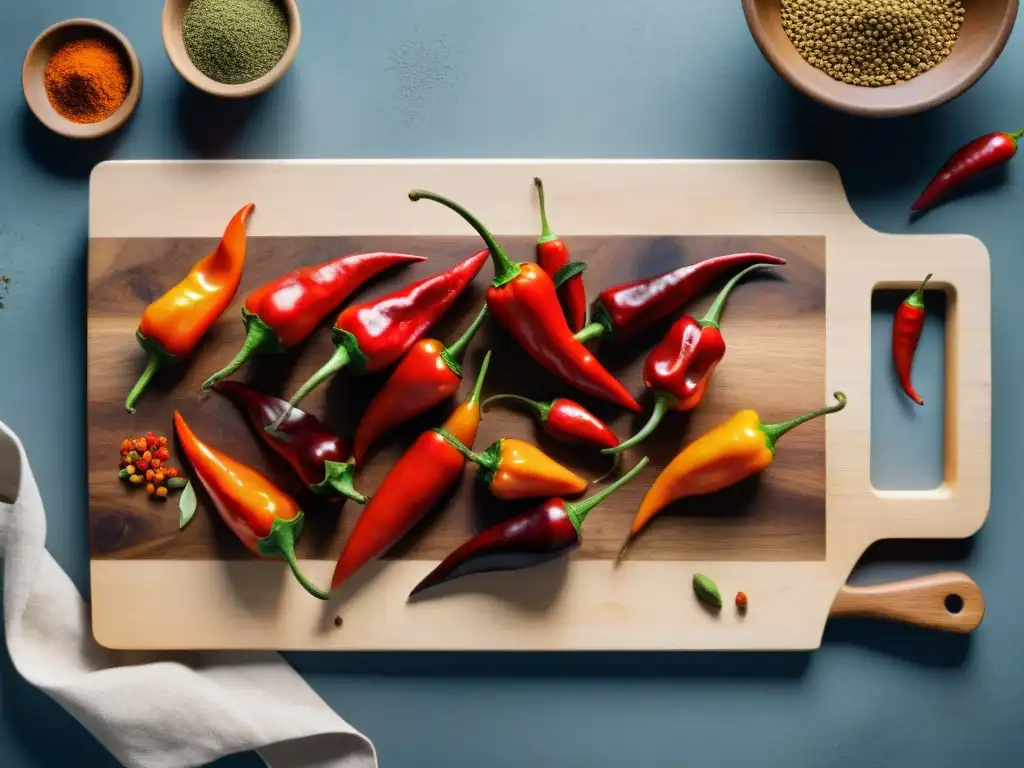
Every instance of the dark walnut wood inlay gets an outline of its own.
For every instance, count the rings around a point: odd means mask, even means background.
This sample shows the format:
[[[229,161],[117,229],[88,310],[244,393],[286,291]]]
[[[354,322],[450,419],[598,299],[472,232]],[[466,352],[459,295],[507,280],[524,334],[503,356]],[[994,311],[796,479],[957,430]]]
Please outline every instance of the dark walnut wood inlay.
[[[200,382],[232,358],[244,338],[239,309],[248,291],[299,265],[318,263],[344,253],[387,249],[428,255],[428,262],[390,272],[361,290],[351,301],[364,300],[444,269],[482,247],[478,238],[382,237],[250,238],[246,274],[234,304],[185,364],[159,372],[132,416],[123,409],[124,397],[145,363],[133,334],[146,304],[180,279],[217,241],[197,239],[91,240],[88,292],[88,433],[91,550],[93,559],[239,559],[251,557],[216,516],[200,488],[197,517],[183,533],[178,531],[177,495],[169,503],[154,502],[116,479],[120,440],[151,430],[171,436],[173,410],[180,409],[200,439],[260,469],[302,503],[308,521],[298,549],[302,558],[334,559],[360,511],[359,504],[330,505],[311,497],[287,466],[255,440],[241,414],[224,397],[200,392]],[[825,404],[825,244],[822,238],[709,237],[620,237],[567,237],[575,258],[591,264],[584,276],[590,298],[602,288],[724,253],[759,250],[787,258],[787,266],[756,272],[735,289],[721,324],[729,347],[704,403],[691,415],[670,415],[653,438],[622,457],[626,468],[646,454],[652,462],[639,477],[589,516],[580,557],[613,559],[648,486],[681,447],[740,408],[755,408],[765,421],[781,421]],[[818,419],[790,433],[781,440],[774,465],[759,476],[717,495],[684,501],[661,515],[631,547],[630,558],[651,560],[678,559],[781,561],[822,560],[825,554],[825,422]],[[488,321],[469,350],[460,398],[469,392],[485,349],[495,351],[485,393],[512,392],[543,400],[562,395],[580,400],[625,437],[645,422],[648,412],[635,416],[585,396],[547,375],[495,325]],[[497,502],[481,490],[470,467],[462,484],[388,555],[416,559],[440,559],[481,527],[524,507]],[[330,318],[308,343],[286,355],[255,360],[235,376],[263,390],[286,397],[330,355]],[[610,467],[610,460],[594,452],[553,443],[526,414],[497,404],[486,414],[476,446],[479,450],[505,435],[531,439],[585,476],[596,479]],[[306,400],[303,407],[323,417],[339,433],[350,437],[363,410],[385,377],[342,374]],[[361,491],[372,495],[390,466],[420,431],[438,425],[448,412],[447,404],[380,442],[357,478]],[[596,347],[602,360],[650,408],[641,380],[642,361],[667,327],[665,323],[623,349],[607,344]],[[451,342],[477,313],[493,270],[487,265],[473,285],[434,329],[433,336]],[[533,237],[501,237],[513,258],[532,259]],[[687,308],[699,318],[724,280]],[[177,449],[172,464],[184,468]]]

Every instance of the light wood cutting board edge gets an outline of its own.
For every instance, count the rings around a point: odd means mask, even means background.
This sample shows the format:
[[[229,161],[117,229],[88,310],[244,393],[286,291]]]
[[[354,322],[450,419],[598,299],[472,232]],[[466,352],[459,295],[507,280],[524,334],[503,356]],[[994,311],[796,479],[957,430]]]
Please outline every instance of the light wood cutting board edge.
[[[95,169],[91,182],[90,237],[218,236],[227,210],[253,198],[259,204],[250,235],[466,234],[461,220],[437,206],[408,203],[404,193],[413,186],[431,188],[467,202],[497,234],[533,234],[538,216],[530,179],[539,174],[558,201],[561,234],[648,234],[825,235],[827,256],[827,384],[823,403],[839,388],[849,395],[850,405],[827,421],[827,553],[823,562],[768,563],[626,562],[616,570],[609,563],[573,561],[495,577],[486,593],[460,592],[409,606],[401,598],[434,563],[425,561],[380,562],[327,605],[309,598],[276,562],[92,561],[94,633],[102,646],[132,649],[465,649],[552,650],[575,649],[810,649],[818,647],[829,611],[858,558],[873,541],[889,538],[958,538],[973,535],[988,514],[990,487],[990,262],[984,244],[968,236],[893,236],[873,231],[857,218],[846,200],[837,171],[826,163],[799,161],[365,160],[361,161],[161,162],[103,163]],[[949,292],[947,327],[946,471],[944,484],[933,491],[881,492],[870,485],[870,309],[872,289],[890,287],[913,288],[927,271],[935,274],[931,286]],[[750,595],[751,609],[744,617],[727,610],[716,616],[702,610],[688,585],[695,570],[712,574],[729,599],[740,588]],[[305,562],[310,578],[327,583],[333,562]],[[557,594],[548,588],[558,567],[566,570]]]

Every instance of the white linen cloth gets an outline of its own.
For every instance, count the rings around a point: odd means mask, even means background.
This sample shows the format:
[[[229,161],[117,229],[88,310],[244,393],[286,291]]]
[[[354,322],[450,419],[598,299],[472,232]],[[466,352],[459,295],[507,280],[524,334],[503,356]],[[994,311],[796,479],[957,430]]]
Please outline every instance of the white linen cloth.
[[[277,653],[186,653],[174,654],[108,652],[93,641],[89,609],[64,571],[45,548],[46,520],[41,498],[20,440],[0,421],[0,556],[3,560],[4,629],[8,651],[19,673],[62,705],[126,766],[145,768],[199,766],[234,753],[255,749],[272,768],[373,768],[378,764],[372,743],[337,715]],[[5,487],[18,486],[13,504],[3,503]]]

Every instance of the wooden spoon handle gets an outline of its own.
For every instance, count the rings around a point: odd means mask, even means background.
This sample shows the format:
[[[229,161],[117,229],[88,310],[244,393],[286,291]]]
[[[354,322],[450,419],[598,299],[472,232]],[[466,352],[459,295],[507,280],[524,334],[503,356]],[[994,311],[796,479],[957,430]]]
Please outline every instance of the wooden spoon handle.
[[[917,578],[863,587],[845,586],[840,589],[830,610],[830,618],[865,618],[899,622],[936,630],[959,633],[969,633],[978,627],[983,619],[985,608],[983,596],[977,584],[967,574],[956,572],[943,572]]]

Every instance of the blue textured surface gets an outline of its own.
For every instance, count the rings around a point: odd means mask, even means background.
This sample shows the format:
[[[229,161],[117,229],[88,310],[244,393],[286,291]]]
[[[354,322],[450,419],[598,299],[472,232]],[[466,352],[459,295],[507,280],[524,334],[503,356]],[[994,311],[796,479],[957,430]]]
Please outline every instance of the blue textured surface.
[[[106,158],[451,156],[812,158],[831,160],[841,169],[853,206],[869,225],[886,231],[965,232],[982,237],[992,253],[994,394],[992,515],[975,542],[877,545],[856,578],[874,581],[956,567],[970,571],[985,591],[989,611],[981,630],[967,638],[883,625],[847,623],[830,626],[824,647],[813,654],[295,655],[288,657],[333,706],[376,741],[384,766],[778,766],[782,768],[1020,765],[1024,678],[1019,652],[1024,620],[1018,610],[1024,529],[1014,477],[1024,416],[1011,391],[1024,383],[1024,350],[1012,334],[1019,326],[1021,167],[1012,168],[967,197],[911,224],[906,206],[947,152],[975,134],[1019,125],[1024,51],[1019,30],[988,76],[957,102],[921,116],[881,123],[847,117],[819,108],[787,88],[763,61],[747,32],[738,0],[459,0],[302,3],[305,37],[295,69],[263,100],[217,104],[187,89],[167,62],[160,41],[160,3],[113,0],[6,2],[0,37],[0,270],[13,278],[7,309],[0,313],[0,417],[22,435],[42,481],[49,517],[48,546],[84,592],[87,588],[85,479],[74,457],[84,442],[84,274],[88,171]],[[134,120],[115,138],[94,144],[71,144],[45,133],[24,107],[18,75],[24,50],[41,28],[63,17],[100,17],[120,28],[135,44],[145,70],[145,94]],[[97,743],[45,696],[26,686],[0,652],[0,763],[7,768],[114,764]],[[934,408],[911,414],[891,392],[881,391],[873,405],[876,483],[918,488],[936,484],[941,426]],[[938,393],[943,329],[931,323],[919,354],[923,390]],[[875,325],[876,390],[887,387],[888,318],[879,315]],[[251,754],[221,761],[236,768],[260,764]]]

